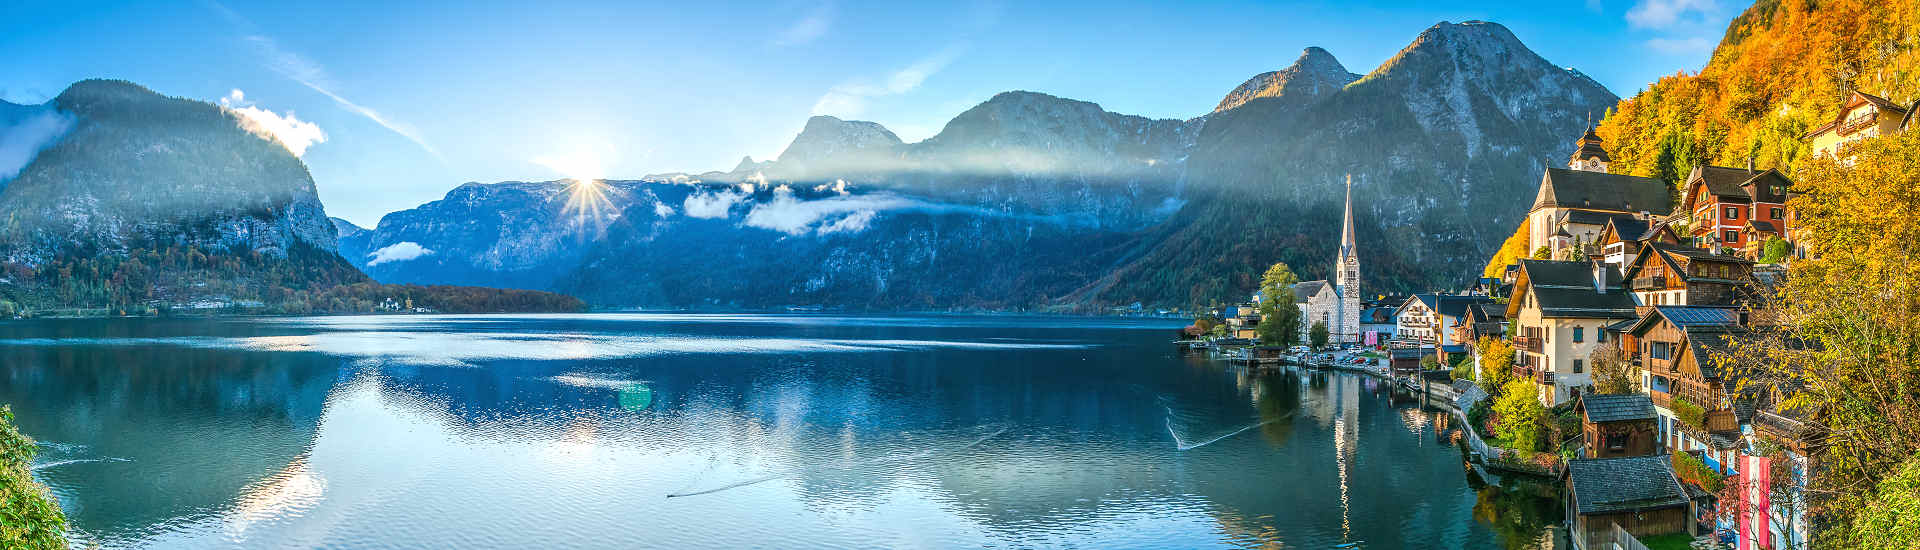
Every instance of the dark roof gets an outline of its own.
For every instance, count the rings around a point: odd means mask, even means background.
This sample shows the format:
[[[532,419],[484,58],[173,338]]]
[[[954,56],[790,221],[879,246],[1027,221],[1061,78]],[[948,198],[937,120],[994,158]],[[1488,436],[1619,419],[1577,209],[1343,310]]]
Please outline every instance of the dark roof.
[[[1639,320],[1635,319],[1625,319],[1606,326],[1604,329],[1609,332],[1624,333],[1636,324]]]
[[[1689,330],[1718,328],[1723,329],[1740,326],[1738,312],[1730,307],[1684,306],[1655,306],[1653,309],[1673,324],[1683,329]]]
[[[1609,213],[1581,210],[1568,211],[1563,219],[1563,223],[1602,226],[1616,218],[1637,219],[1637,214],[1615,213]]]
[[[1622,319],[1635,317],[1637,303],[1621,283],[1620,273],[1611,267],[1601,269],[1606,285],[1606,292],[1597,291],[1593,279],[1593,265],[1589,262],[1522,259],[1521,263],[1530,286],[1529,290],[1541,311],[1542,316],[1552,318],[1601,318]]]
[[[1610,158],[1604,147],[1604,142],[1595,132],[1593,128],[1589,127],[1583,136],[1575,143],[1578,147],[1572,158],[1578,160],[1583,160],[1588,158],[1597,157],[1604,162],[1610,162]]]
[[[1688,180],[1688,193],[1692,190],[1695,183],[1704,182],[1707,192],[1719,197],[1724,201],[1751,202],[1751,195],[1743,188],[1743,184],[1763,173],[1737,168],[1703,165],[1695,167]]]
[[[1687,341],[1690,347],[1690,352],[1694,354],[1694,362],[1700,370],[1702,378],[1706,380],[1717,380],[1721,377],[1717,357],[1730,355],[1732,350],[1731,343],[1733,336],[1721,333],[1693,334],[1689,333]]]
[[[1687,493],[1673,471],[1670,458],[1667,454],[1615,458],[1572,460],[1568,468],[1569,484],[1578,514],[1585,515],[1646,511],[1684,506],[1688,503]]]
[[[1466,296],[1439,294],[1416,294],[1413,298],[1419,300],[1431,310],[1436,311],[1445,316],[1459,317],[1465,315],[1467,308],[1473,305],[1493,302],[1493,298],[1486,296]]]
[[[1656,413],[1651,399],[1647,394],[1634,393],[1619,395],[1593,394],[1584,394],[1580,397],[1586,420],[1590,422],[1610,422],[1636,420],[1654,420]]]
[[[1750,226],[1759,231],[1770,233],[1778,233],[1778,231],[1773,223],[1768,221],[1756,220],[1749,219],[1747,223]]]
[[[1324,280],[1316,280],[1312,281],[1303,281],[1295,284],[1293,288],[1296,297],[1296,301],[1303,302],[1307,301],[1313,296],[1324,290],[1328,290],[1332,288],[1330,284]]]
[[[1907,107],[1900,105],[1882,97],[1857,91],[1855,93],[1878,108],[1886,110],[1890,110],[1903,113],[1907,111]]]
[[[1609,217],[1607,224],[1612,227],[1614,234],[1624,241],[1637,241],[1642,240],[1652,226],[1648,220],[1629,215],[1617,215]],[[1603,228],[1603,234],[1607,231]]]
[[[1426,354],[1426,351],[1418,348],[1394,348],[1389,350],[1389,354],[1392,359],[1418,358]]]
[[[1670,213],[1671,207],[1668,186],[1659,179],[1569,169],[1547,168],[1531,211],[1549,207],[1578,208],[1624,212],[1644,211],[1662,215]]]

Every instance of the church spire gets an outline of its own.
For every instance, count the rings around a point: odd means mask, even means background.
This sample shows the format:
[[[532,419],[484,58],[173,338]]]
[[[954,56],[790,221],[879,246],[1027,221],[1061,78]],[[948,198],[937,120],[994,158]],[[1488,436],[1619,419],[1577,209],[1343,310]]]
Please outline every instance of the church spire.
[[[1343,261],[1355,254],[1355,241],[1352,202],[1352,184],[1351,177],[1349,173],[1346,177],[1346,197],[1343,233],[1340,248],[1340,260]]]

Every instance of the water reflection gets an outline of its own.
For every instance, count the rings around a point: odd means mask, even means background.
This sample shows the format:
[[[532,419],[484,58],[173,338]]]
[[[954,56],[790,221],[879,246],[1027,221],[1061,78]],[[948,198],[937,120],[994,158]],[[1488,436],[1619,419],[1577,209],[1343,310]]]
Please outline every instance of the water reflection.
[[[1555,514],[1507,512],[1515,500],[1466,475],[1437,418],[1365,378],[1320,372],[1253,372],[1175,356],[1158,328],[1096,323],[883,318],[831,324],[787,317],[563,316],[506,319],[398,317],[320,320],[0,323],[0,402],[14,402],[24,430],[50,443],[49,461],[123,458],[42,468],[85,539],[109,546],[216,547],[871,547],[877,546],[1324,547],[1365,540],[1361,548],[1511,548],[1532,545]],[[716,343],[696,351],[603,354],[604,348],[663,341]],[[351,347],[178,345],[180,341],[356,342]],[[563,339],[586,346],[519,352],[503,342],[552,347]],[[492,342],[488,351],[438,349],[450,343]],[[820,354],[819,345],[854,347]]]

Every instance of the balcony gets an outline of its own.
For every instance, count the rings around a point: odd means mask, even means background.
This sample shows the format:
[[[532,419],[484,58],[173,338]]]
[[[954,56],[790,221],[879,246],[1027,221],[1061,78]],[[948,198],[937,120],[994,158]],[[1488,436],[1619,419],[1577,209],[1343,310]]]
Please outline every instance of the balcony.
[[[1667,288],[1667,279],[1663,276],[1639,278],[1632,281],[1631,288],[1636,291],[1645,290],[1661,290]]]
[[[1543,344],[1539,338],[1529,337],[1515,337],[1515,347],[1524,351],[1535,353],[1543,353]]]
[[[1671,409],[1672,394],[1668,392],[1655,390],[1649,390],[1648,394],[1656,407]]]
[[[1555,382],[1555,373],[1551,371],[1546,371],[1542,370],[1539,374],[1537,381],[1542,384],[1552,386]]]

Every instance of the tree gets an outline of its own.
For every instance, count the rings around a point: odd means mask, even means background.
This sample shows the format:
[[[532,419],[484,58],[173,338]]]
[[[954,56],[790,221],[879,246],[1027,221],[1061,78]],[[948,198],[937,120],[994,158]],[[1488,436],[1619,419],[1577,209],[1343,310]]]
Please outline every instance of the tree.
[[[1479,363],[1478,384],[1488,392],[1499,392],[1512,378],[1512,365],[1515,351],[1505,339],[1483,336],[1476,344],[1475,348],[1479,354]]]
[[[1611,346],[1601,346],[1589,355],[1588,363],[1592,373],[1596,392],[1602,394],[1629,394],[1638,392],[1638,383],[1628,358],[1618,348]]]
[[[1762,253],[1759,259],[1759,263],[1768,264],[1778,263],[1786,259],[1791,250],[1791,244],[1777,236],[1769,236],[1764,242],[1762,246]]]
[[[1260,308],[1262,318],[1256,329],[1263,344],[1275,346],[1290,347],[1299,344],[1299,329],[1303,315],[1294,300],[1293,286],[1299,282],[1298,278],[1285,263],[1275,263],[1263,274],[1261,288],[1262,301]]]
[[[1514,380],[1506,384],[1493,406],[1493,411],[1500,419],[1495,433],[1513,449],[1527,453],[1539,451],[1547,412],[1535,394],[1533,382],[1522,380]]]
[[[1420,366],[1423,371],[1439,370],[1441,364],[1440,360],[1434,355],[1423,355],[1419,362]]]
[[[1330,334],[1325,322],[1321,321],[1315,321],[1309,330],[1309,341],[1311,346],[1316,349],[1324,348],[1327,344],[1330,338]]]
[[[1506,266],[1517,262],[1528,255],[1526,248],[1529,239],[1530,223],[1528,219],[1523,218],[1520,225],[1513,234],[1507,238],[1489,261],[1482,273],[1482,277],[1500,277],[1504,275]]]
[[[1541,260],[1548,260],[1553,259],[1553,254],[1549,247],[1543,245],[1537,248],[1536,248],[1532,255],[1532,259]]]
[[[13,417],[10,407],[0,406],[0,521],[0,548],[38,550],[64,549],[68,547],[65,537],[65,519],[59,506],[50,495],[45,487],[34,480],[30,470],[30,464],[37,451],[34,441],[17,430],[12,423]]]

